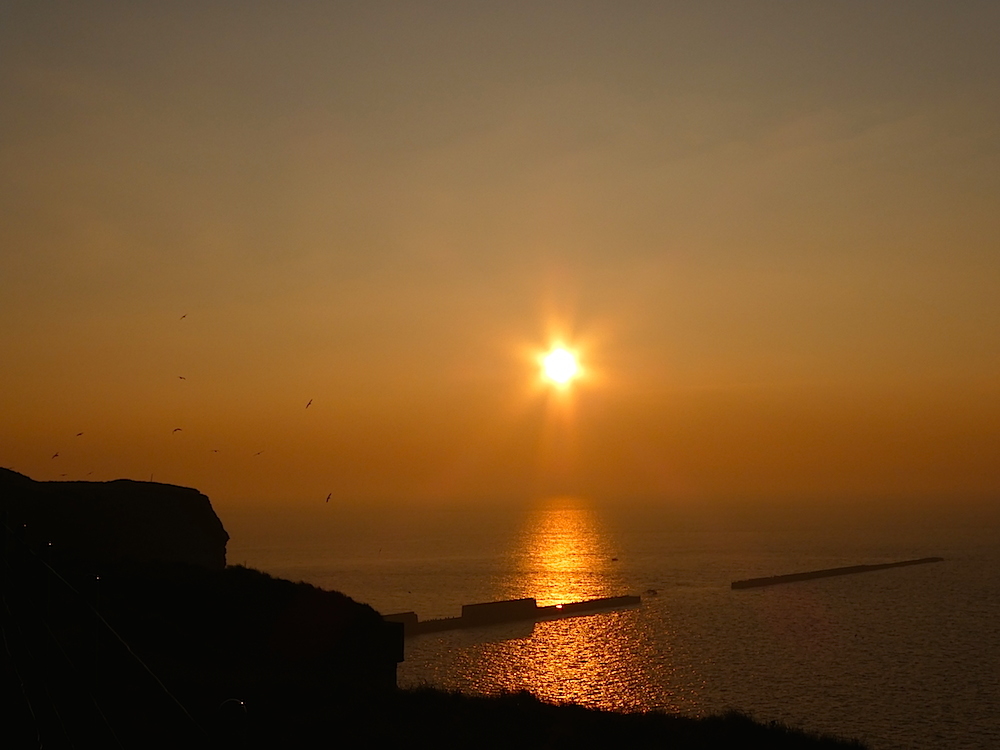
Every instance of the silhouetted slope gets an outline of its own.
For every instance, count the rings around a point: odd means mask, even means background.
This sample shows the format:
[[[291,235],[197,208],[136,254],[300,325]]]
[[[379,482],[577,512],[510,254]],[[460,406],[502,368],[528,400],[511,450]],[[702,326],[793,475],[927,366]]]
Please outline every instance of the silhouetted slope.
[[[663,748],[673,750],[707,750],[716,748],[786,750],[858,750],[865,747],[862,743],[804,732],[775,723],[761,724],[738,712],[698,719],[655,712],[625,714],[570,705],[555,705],[542,702],[526,692],[490,697],[475,697],[429,689],[399,691],[375,701],[348,701],[314,710],[290,710],[282,716],[248,716],[248,732],[257,739],[257,747],[335,747],[346,746],[436,748],[515,748],[522,750],[565,748],[569,750],[584,748]]]
[[[237,565],[218,572],[178,566],[118,566],[101,574],[101,612],[157,673],[202,708],[213,708],[227,698],[312,700],[349,691],[395,688],[396,661],[402,658],[400,626],[384,622],[376,611],[338,592],[325,591],[304,583],[294,583]]]

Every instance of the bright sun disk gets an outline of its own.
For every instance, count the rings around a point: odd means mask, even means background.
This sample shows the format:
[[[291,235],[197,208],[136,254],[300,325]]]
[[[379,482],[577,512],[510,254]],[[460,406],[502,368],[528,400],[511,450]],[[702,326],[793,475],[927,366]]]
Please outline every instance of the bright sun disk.
[[[566,384],[579,373],[579,368],[575,355],[562,347],[551,350],[542,360],[542,367],[546,378],[558,384]]]

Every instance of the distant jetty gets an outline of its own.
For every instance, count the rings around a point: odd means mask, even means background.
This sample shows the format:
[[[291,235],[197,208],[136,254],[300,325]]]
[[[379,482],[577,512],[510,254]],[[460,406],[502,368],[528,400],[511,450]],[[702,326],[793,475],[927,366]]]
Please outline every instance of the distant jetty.
[[[601,611],[627,608],[641,603],[640,596],[624,595],[540,607],[534,598],[527,598],[463,605],[461,616],[420,621],[414,611],[384,615],[383,620],[403,623],[405,636],[459,629],[495,625],[523,621],[541,621],[586,615]]]
[[[773,576],[734,581],[730,584],[732,589],[745,589],[829,577],[854,574],[899,567],[939,562],[944,561],[943,557],[928,557],[889,563],[850,566]]]

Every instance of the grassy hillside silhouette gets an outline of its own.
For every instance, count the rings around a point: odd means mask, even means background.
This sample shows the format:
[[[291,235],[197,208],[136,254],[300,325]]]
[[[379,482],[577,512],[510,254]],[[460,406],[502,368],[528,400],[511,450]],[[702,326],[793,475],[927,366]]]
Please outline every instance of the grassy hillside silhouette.
[[[3,604],[0,615],[3,632],[4,744],[9,747],[257,748],[362,746],[576,748],[622,744],[679,748],[861,748],[860,744],[754,721],[738,712],[702,720],[659,713],[624,714],[569,705],[549,705],[526,693],[486,697],[465,696],[431,689],[400,690],[395,687],[395,664],[402,659],[402,627],[345,595],[281,579],[241,566],[200,565],[165,559],[127,560],[119,551],[137,546],[137,539],[113,546],[115,555],[107,555],[84,539],[72,540],[77,556],[61,553],[46,541],[45,515],[29,505],[55,492],[63,503],[101,496],[102,487],[37,487],[33,484],[95,485],[100,483],[31,483],[0,475],[3,519]],[[141,518],[142,491],[131,496],[130,518]],[[99,525],[96,514],[82,529]],[[66,535],[68,526],[59,522],[55,530]]]

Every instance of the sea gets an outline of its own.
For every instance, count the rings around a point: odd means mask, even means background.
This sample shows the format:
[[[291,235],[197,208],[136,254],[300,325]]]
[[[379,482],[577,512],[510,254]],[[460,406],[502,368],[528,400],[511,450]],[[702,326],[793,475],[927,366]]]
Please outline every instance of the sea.
[[[527,690],[542,699],[630,712],[656,710],[700,717],[737,708],[762,722],[777,721],[812,732],[859,739],[875,750],[1000,748],[1000,527],[941,508],[930,514],[895,511],[880,515],[833,511],[789,522],[778,513],[753,519],[721,512],[699,515],[663,506],[596,503],[573,497],[512,504],[342,507],[334,503],[307,510],[222,508],[219,513],[230,534],[228,561],[344,593],[384,614],[413,611],[422,619],[458,616],[462,605],[533,596],[541,606],[630,593],[642,596],[638,606],[573,618],[427,634],[407,639],[397,678],[402,687],[426,685],[473,694]],[[732,590],[733,580],[888,561],[942,556],[942,562],[744,590]]]

